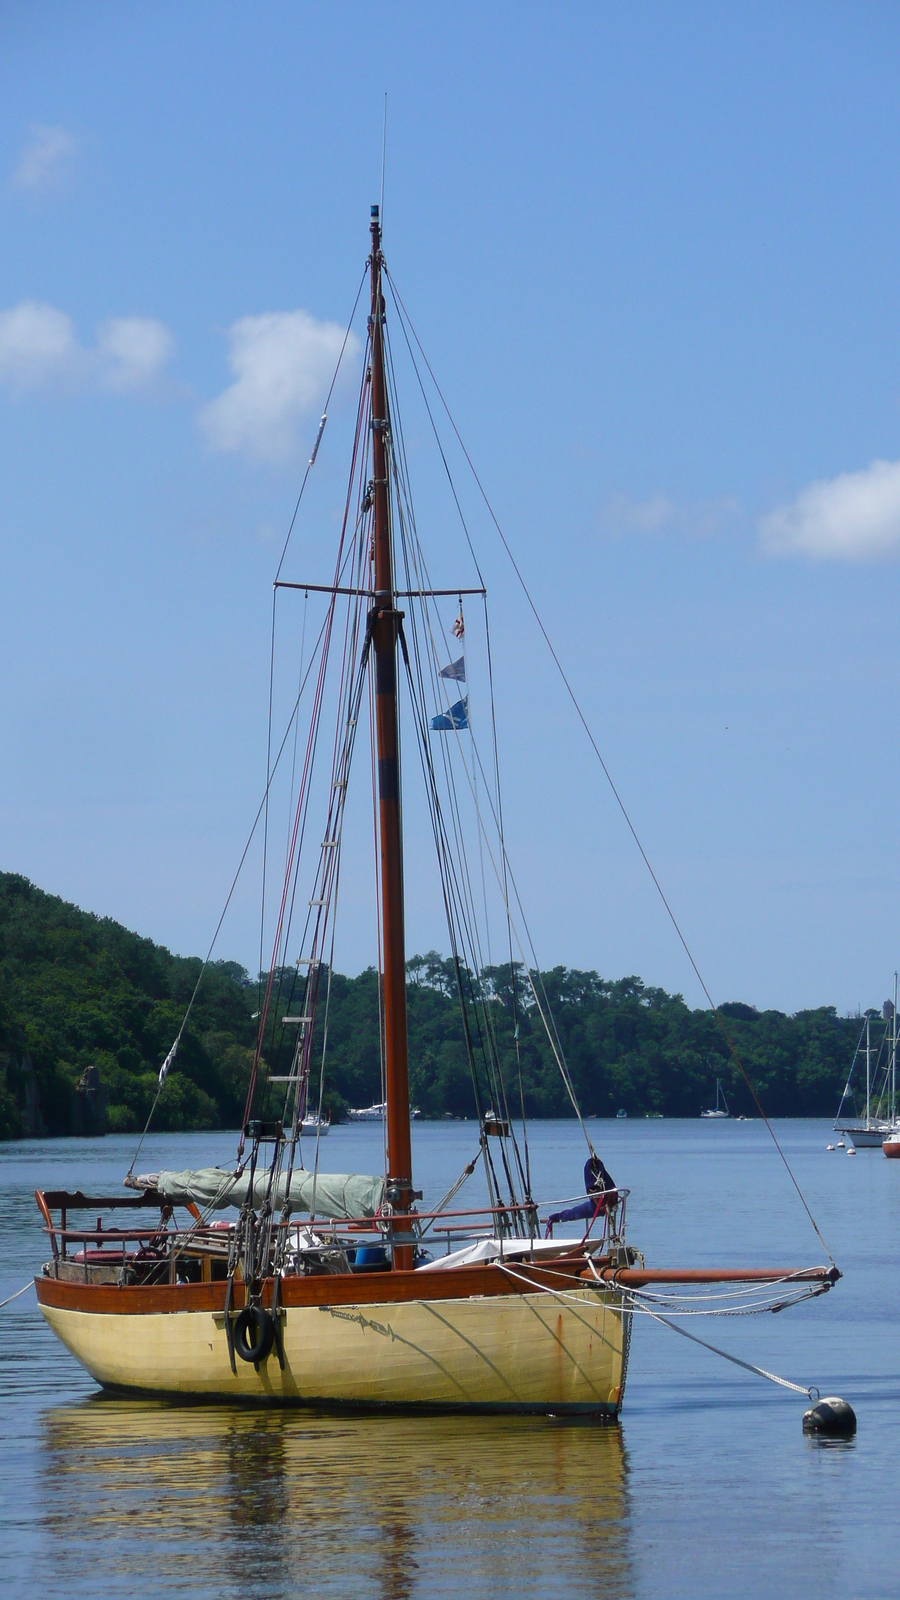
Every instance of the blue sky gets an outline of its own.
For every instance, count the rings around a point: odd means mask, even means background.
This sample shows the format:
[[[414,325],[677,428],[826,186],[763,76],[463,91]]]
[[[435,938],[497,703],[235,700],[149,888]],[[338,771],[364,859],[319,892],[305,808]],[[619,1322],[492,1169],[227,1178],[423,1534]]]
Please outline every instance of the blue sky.
[[[336,333],[345,325],[367,253],[368,205],[379,193],[383,94],[389,95],[384,247],[393,273],[603,751],[715,997],[782,1007],[880,1004],[900,960],[897,713],[900,516],[898,11],[881,4],[407,5],[59,5],[30,0],[0,14],[0,495],[3,535],[0,821],[3,867],[188,954],[206,948],[258,801],[263,773],[272,578],[316,425]],[[495,633],[509,840],[541,960],[630,974],[702,1000],[485,520],[480,533]],[[307,518],[291,547],[294,576],[324,576],[352,405],[350,382],[332,411]],[[446,944],[439,907],[418,891],[420,838],[411,822],[410,948]],[[256,962],[257,888],[247,880],[224,927],[220,953]],[[428,535],[446,581],[466,581],[438,510]],[[340,947],[348,971],[372,959],[370,931],[360,923]],[[425,433],[412,411],[408,434],[415,466]]]

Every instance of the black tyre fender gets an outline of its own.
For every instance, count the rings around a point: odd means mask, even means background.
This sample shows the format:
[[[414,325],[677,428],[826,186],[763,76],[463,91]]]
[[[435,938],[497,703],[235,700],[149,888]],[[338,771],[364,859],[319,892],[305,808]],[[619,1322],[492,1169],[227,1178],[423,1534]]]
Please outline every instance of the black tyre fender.
[[[271,1313],[258,1306],[244,1307],[235,1320],[233,1328],[233,1343],[235,1352],[244,1362],[257,1363],[266,1359],[273,1348],[275,1337],[275,1325]]]

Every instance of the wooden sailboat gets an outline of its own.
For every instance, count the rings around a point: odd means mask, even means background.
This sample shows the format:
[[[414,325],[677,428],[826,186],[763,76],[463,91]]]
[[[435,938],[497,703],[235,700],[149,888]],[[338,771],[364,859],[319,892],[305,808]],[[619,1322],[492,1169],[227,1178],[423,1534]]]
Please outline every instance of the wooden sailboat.
[[[571,1237],[540,1237],[543,1222],[525,1170],[518,1191],[507,1108],[479,1110],[480,1149],[489,1183],[489,1203],[480,1210],[421,1209],[413,1175],[410,1120],[397,682],[399,653],[408,656],[399,601],[447,591],[397,589],[391,498],[399,481],[392,443],[385,347],[384,265],[378,207],[371,208],[369,347],[359,433],[370,451],[360,503],[359,561],[348,580],[339,562],[329,594],[360,601],[365,625],[344,727],[350,742],[365,684],[370,684],[376,749],[385,1161],[384,1175],[327,1175],[298,1163],[316,1012],[328,973],[318,932],[333,890],[346,784],[343,745],[338,753],[317,886],[309,903],[312,929],[299,1013],[281,1017],[296,1028],[289,1072],[273,1073],[264,1056],[266,1019],[277,1009],[272,963],[238,1157],[232,1168],[147,1175],[116,1196],[37,1191],[52,1253],[36,1281],[39,1305],[51,1329],[101,1385],[122,1390],[278,1402],[589,1413],[614,1418],[623,1404],[634,1293],[654,1283],[785,1281],[781,1270],[653,1271],[625,1241],[626,1191],[610,1186],[588,1159],[588,1193],[570,1215],[581,1221]],[[789,1277],[818,1293],[833,1281],[835,1270],[816,1267]],[[447,1255],[429,1258],[426,1247],[437,1222],[449,1223]],[[125,1225],[88,1225],[91,1214],[133,1210]],[[279,1083],[286,1099],[277,1116],[264,1114]],[[494,1181],[496,1147],[508,1194]]]

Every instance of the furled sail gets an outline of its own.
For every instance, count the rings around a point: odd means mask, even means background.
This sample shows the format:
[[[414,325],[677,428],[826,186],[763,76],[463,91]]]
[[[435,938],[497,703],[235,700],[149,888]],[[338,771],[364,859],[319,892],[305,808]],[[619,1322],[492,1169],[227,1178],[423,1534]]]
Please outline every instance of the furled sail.
[[[314,1174],[304,1169],[294,1169],[290,1181],[290,1210],[308,1214],[313,1208],[317,1217],[338,1219],[374,1217],[383,1202],[384,1178],[358,1174]],[[133,1180],[136,1187],[156,1190],[172,1205],[194,1204],[203,1209],[219,1209],[242,1206],[249,1198],[250,1175],[213,1167],[198,1170],[168,1171],[144,1175]],[[257,1171],[253,1186],[252,1205],[256,1208],[265,1202],[269,1179],[268,1171]],[[288,1182],[286,1173],[282,1173],[273,1187],[272,1204],[276,1212],[285,1205]]]

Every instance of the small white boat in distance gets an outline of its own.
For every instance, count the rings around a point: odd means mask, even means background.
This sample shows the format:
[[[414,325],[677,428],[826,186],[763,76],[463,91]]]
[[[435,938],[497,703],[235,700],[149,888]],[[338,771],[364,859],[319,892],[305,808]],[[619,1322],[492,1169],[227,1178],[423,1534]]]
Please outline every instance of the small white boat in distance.
[[[717,1079],[716,1084],[717,1093],[716,1098],[716,1108],[701,1111],[701,1119],[723,1119],[730,1118],[730,1113],[721,1084],[721,1080]]]
[[[320,1138],[326,1136],[330,1129],[331,1120],[330,1116],[319,1119],[316,1115],[310,1115],[303,1117],[301,1125],[301,1134],[306,1135],[312,1135]]]
[[[357,1122],[366,1121],[383,1121],[387,1110],[386,1103],[379,1103],[366,1108],[348,1108],[347,1115],[349,1121]],[[419,1119],[421,1114],[418,1109],[412,1108],[409,1113],[413,1120]]]

